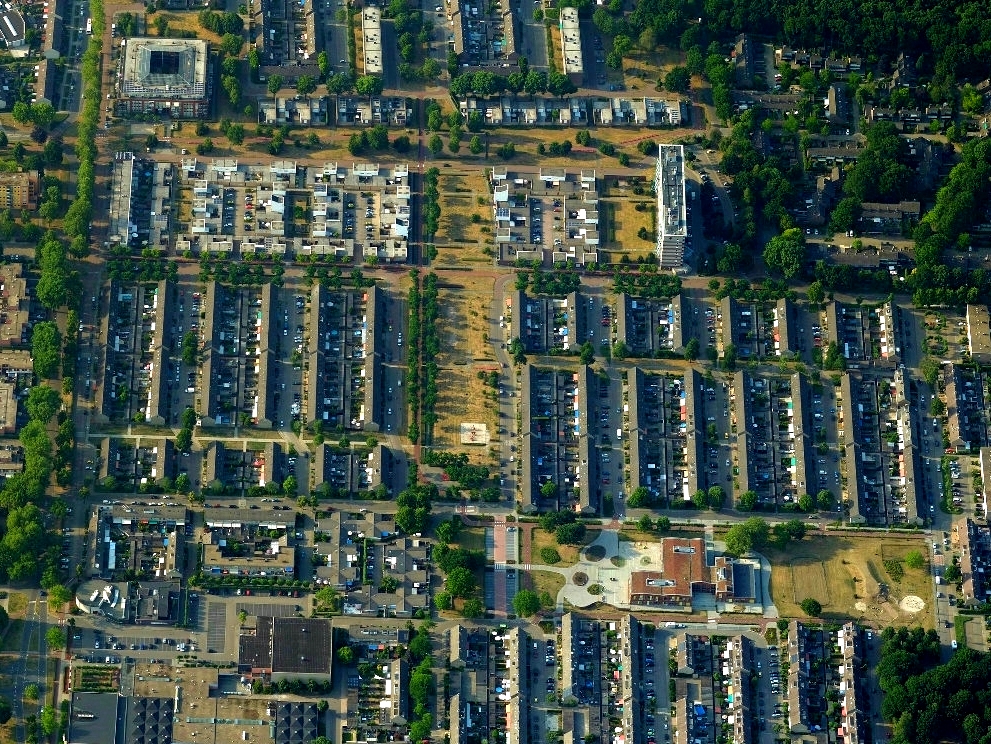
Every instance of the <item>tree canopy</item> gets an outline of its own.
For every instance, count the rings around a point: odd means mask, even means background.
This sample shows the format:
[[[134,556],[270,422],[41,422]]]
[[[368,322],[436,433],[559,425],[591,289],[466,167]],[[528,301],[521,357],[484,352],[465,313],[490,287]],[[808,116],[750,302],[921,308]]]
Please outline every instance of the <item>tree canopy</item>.
[[[726,532],[725,539],[727,551],[736,556],[741,556],[753,551],[758,551],[766,545],[770,532],[769,525],[765,520],[758,517],[751,517],[745,521],[734,525]]]
[[[524,589],[517,592],[513,601],[513,606],[516,614],[522,617],[529,617],[540,611],[541,605],[539,596],[536,592]]]
[[[800,228],[789,228],[781,234],[774,237],[767,243],[763,253],[764,261],[770,269],[780,272],[786,278],[792,278],[799,274],[805,260],[806,250],[804,236]]]

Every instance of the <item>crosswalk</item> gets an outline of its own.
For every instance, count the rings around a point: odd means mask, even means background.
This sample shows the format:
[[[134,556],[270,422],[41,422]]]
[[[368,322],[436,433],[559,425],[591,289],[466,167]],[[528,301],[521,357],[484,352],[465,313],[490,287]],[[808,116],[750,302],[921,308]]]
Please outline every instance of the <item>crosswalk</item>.
[[[532,570],[532,564],[526,563],[519,565],[519,569],[524,571],[528,571]]]

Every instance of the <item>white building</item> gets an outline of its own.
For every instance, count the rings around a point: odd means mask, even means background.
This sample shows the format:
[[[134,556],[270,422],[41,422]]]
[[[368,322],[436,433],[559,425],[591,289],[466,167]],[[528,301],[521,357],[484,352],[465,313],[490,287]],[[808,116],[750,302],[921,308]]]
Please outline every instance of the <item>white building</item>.
[[[655,175],[655,188],[658,200],[656,253],[661,267],[674,269],[683,265],[687,232],[686,191],[684,173],[684,151],[682,145],[660,145]]]

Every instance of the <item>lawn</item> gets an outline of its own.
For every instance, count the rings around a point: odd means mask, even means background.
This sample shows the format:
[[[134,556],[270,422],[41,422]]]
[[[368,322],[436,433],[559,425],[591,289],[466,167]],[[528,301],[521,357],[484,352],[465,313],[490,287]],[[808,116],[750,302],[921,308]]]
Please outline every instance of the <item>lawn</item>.
[[[16,617],[22,616],[26,611],[28,604],[28,596],[21,592],[10,592],[8,599],[7,610],[9,617]]]
[[[456,542],[461,549],[485,552],[486,547],[485,540],[485,528],[479,527],[462,527],[458,534]]]
[[[884,561],[901,561],[910,550],[923,548],[922,541],[898,537],[869,537],[816,536],[789,545],[785,551],[764,550],[772,564],[771,595],[781,615],[785,617],[804,617],[799,605],[805,598],[814,598],[822,604],[826,616],[837,619],[852,618],[897,625],[933,627],[931,578],[925,569],[915,570],[902,566],[903,576],[896,582],[885,568]],[[922,611],[914,614],[899,608],[900,600],[909,595],[920,596],[926,605]]]
[[[538,525],[530,525],[524,524],[523,528],[532,529],[531,557],[531,563],[538,564],[545,563],[540,555],[541,549],[546,547],[555,548],[562,559],[554,565],[560,567],[565,567],[574,565],[578,562],[580,547],[565,545],[558,545],[552,533],[548,533]]]
[[[546,591],[556,602],[558,594],[565,584],[565,577],[553,572],[535,570],[528,572],[529,580],[533,591],[540,595]]]
[[[649,238],[651,238],[656,228],[656,206],[649,200],[638,197],[628,198],[614,197],[600,200],[600,212],[605,212],[607,216],[606,230],[608,251],[618,260],[619,255],[624,254],[634,261],[639,256],[653,253],[654,244],[651,239],[646,240],[638,235],[641,228],[646,229]],[[640,202],[648,207],[642,211],[637,211],[636,206]]]

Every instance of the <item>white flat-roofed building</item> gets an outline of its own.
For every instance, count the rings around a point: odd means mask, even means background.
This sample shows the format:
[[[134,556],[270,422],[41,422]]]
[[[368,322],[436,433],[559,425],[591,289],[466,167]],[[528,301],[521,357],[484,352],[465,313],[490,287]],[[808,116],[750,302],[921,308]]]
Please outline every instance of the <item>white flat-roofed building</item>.
[[[364,74],[369,75],[382,75],[383,70],[381,34],[381,10],[376,7],[365,7],[362,11],[362,22],[363,44]]]
[[[658,202],[658,218],[656,250],[660,266],[664,268],[677,268],[683,264],[687,232],[686,191],[684,173],[684,151],[682,145],[660,145],[655,175],[655,186]]]
[[[581,37],[578,10],[572,7],[560,8],[560,20],[559,25],[562,47],[563,71],[575,85],[582,86],[584,76]]]

